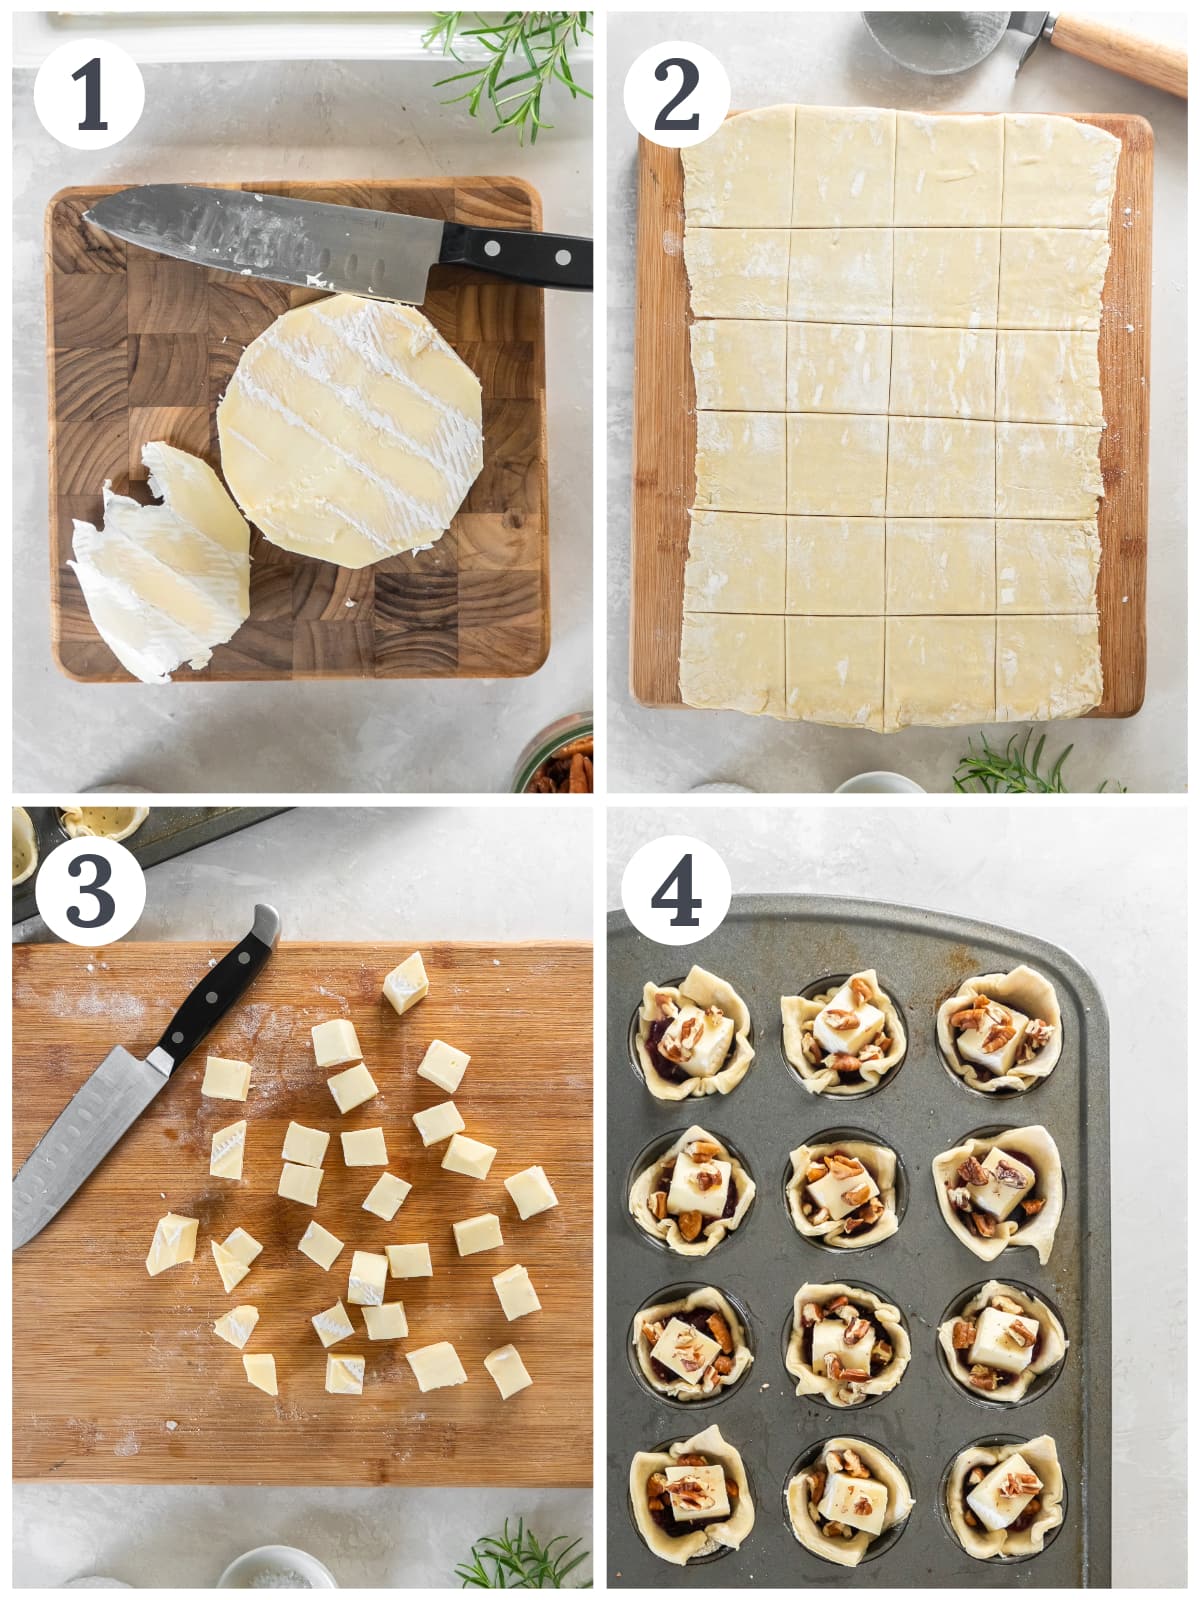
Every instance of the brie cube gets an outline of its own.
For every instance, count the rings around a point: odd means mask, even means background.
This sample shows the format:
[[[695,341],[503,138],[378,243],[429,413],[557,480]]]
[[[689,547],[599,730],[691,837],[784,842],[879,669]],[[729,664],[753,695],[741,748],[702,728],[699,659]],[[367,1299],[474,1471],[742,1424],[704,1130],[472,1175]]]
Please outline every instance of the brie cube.
[[[277,1190],[279,1196],[312,1206],[316,1204],[324,1174],[320,1168],[305,1167],[290,1163],[284,1163]]]
[[[484,1359],[484,1366],[494,1380],[502,1399],[506,1400],[519,1391],[532,1385],[532,1380],[515,1346],[510,1344],[490,1352]]]
[[[958,1050],[963,1059],[999,1074],[1007,1073],[1016,1062],[1030,1018],[1007,1007],[1000,1007],[994,1003],[994,1010],[1008,1014],[1014,1034],[1000,1049],[985,1052],[983,1045],[994,1024],[1002,1019],[998,1016],[988,1021],[982,1029],[967,1029],[957,1034]]]
[[[986,1529],[993,1531],[1005,1529],[1017,1518],[1043,1486],[1024,1458],[1017,1452],[991,1469],[966,1497],[967,1503]],[[1013,1475],[1031,1474],[1035,1487],[1023,1494],[1011,1495],[1002,1492]]]
[[[310,1319],[323,1346],[327,1348],[340,1341],[353,1335],[354,1331],[353,1325],[340,1298],[333,1306],[317,1314]]]
[[[388,1172],[384,1172],[378,1179],[363,1203],[363,1208],[385,1220],[392,1220],[411,1191],[412,1185]]]
[[[307,1127],[293,1121],[289,1125],[281,1153],[283,1161],[316,1168],[322,1167],[330,1138],[329,1132]]]
[[[214,1240],[210,1242],[212,1255],[226,1292],[230,1292],[242,1281],[249,1271],[249,1265],[230,1252],[227,1248]]]
[[[433,1277],[430,1251],[428,1243],[415,1244],[389,1245],[385,1247],[387,1260],[391,1276],[400,1279],[406,1278]]]
[[[308,1226],[298,1245],[298,1250],[327,1272],[344,1248],[344,1243],[313,1220]]]
[[[672,1466],[664,1469],[674,1520],[681,1522],[728,1516],[730,1511],[723,1466],[718,1464],[701,1466]],[[686,1485],[686,1496],[682,1493]]]
[[[883,1029],[884,1013],[872,1004],[858,1004],[848,982],[826,1003],[813,1022],[814,1036],[825,1052],[858,1055]],[[829,1022],[829,1012],[853,1013],[855,1020],[854,1026],[841,1031],[834,1029]]]
[[[243,1354],[243,1364],[248,1381],[253,1385],[269,1395],[278,1396],[278,1389],[274,1354],[261,1354],[247,1355]]]
[[[503,1243],[499,1219],[496,1215],[488,1213],[452,1223],[452,1227],[459,1256],[463,1257],[500,1247]]]
[[[683,1002],[659,1041],[657,1048],[663,1059],[679,1067],[690,1076],[699,1078],[713,1075],[720,1070],[732,1045],[735,1031],[733,1019],[719,1012],[714,1016],[689,1003]]]
[[[836,1355],[846,1371],[863,1371],[869,1375],[871,1354],[875,1343],[875,1334],[873,1329],[853,1344],[845,1344],[845,1335],[848,1324],[836,1316],[817,1322],[812,1331],[812,1371],[826,1376],[825,1358],[831,1354]]]
[[[326,1081],[340,1112],[344,1115],[375,1096],[379,1091],[365,1063],[361,1062],[345,1071],[337,1074]]]
[[[329,1355],[327,1359],[326,1379],[325,1388],[330,1394],[362,1394],[365,1375],[365,1359],[361,1357]]]
[[[256,1307],[252,1305],[235,1306],[213,1323],[213,1330],[216,1335],[236,1348],[243,1350],[259,1320],[259,1313]]]
[[[353,1024],[347,1019],[333,1019],[313,1026],[311,1031],[317,1067],[321,1069],[362,1061],[362,1053]]]
[[[384,1135],[382,1127],[377,1127],[341,1133],[344,1161],[346,1167],[386,1166],[388,1159]]]
[[[428,994],[429,985],[420,953],[416,952],[387,974],[383,986],[383,993],[398,1015],[402,1015]]]
[[[372,1340],[392,1340],[406,1337],[408,1332],[407,1320],[403,1304],[400,1300],[380,1305],[368,1305],[363,1308],[363,1315],[368,1337]]]
[[[443,1141],[465,1128],[465,1123],[452,1101],[447,1101],[414,1113],[412,1119],[426,1148]]]
[[[705,1216],[719,1218],[726,1207],[732,1170],[732,1162],[716,1159],[696,1161],[682,1151],[677,1158],[668,1193],[667,1208],[669,1213],[676,1216],[689,1211],[696,1211]],[[704,1185],[715,1176],[717,1180],[708,1187]]]
[[[520,1265],[516,1265],[493,1277],[493,1283],[507,1320],[514,1320],[542,1309],[526,1269]]]
[[[364,1305],[382,1305],[389,1263],[386,1255],[354,1250],[349,1278],[347,1298],[351,1304]]]
[[[243,1101],[247,1100],[252,1070],[250,1063],[211,1056],[207,1060],[201,1091],[202,1096]]]
[[[443,1169],[481,1180],[486,1178],[497,1153],[496,1148],[468,1137],[461,1133],[455,1133],[451,1139],[441,1164]]]
[[[698,1384],[709,1367],[720,1353],[721,1348],[717,1341],[678,1318],[672,1316],[652,1351],[653,1359],[687,1381]]]
[[[1036,1320],[1028,1315],[1009,1314],[990,1306],[985,1308],[978,1318],[976,1326],[976,1336],[968,1354],[969,1363],[981,1364],[1005,1373],[1019,1374],[1029,1366],[1033,1358],[1038,1330]],[[1026,1345],[1007,1337],[1014,1324],[1019,1324],[1028,1331],[1030,1338]]]
[[[428,1392],[438,1388],[466,1383],[468,1379],[454,1345],[447,1340],[407,1352],[406,1356],[421,1392]]]
[[[883,1531],[888,1499],[887,1487],[875,1479],[856,1478],[844,1473],[830,1473],[824,1495],[818,1506],[819,1513],[828,1520],[836,1521],[875,1536]]]
[[[969,1186],[969,1193],[976,1207],[999,1220],[1007,1219],[1023,1197],[1029,1193],[1036,1181],[1036,1173],[1022,1162],[994,1146],[980,1163],[989,1175],[988,1184],[979,1187]],[[994,1174],[1001,1166],[1020,1178],[1019,1185],[1000,1182]]]
[[[421,1063],[417,1069],[417,1075],[433,1083],[446,1093],[453,1094],[459,1086],[470,1059],[468,1054],[451,1046],[436,1038],[429,1046]]]
[[[847,1178],[838,1178],[831,1172],[808,1186],[808,1192],[816,1206],[825,1208],[835,1221],[842,1219],[870,1199],[878,1195],[880,1189],[866,1169]],[[860,1197],[853,1204],[847,1201],[846,1196],[852,1194]],[[859,1195],[864,1185],[869,1192],[865,1195]]]
[[[263,1246],[244,1229],[239,1227],[232,1232],[223,1243],[224,1250],[247,1266],[251,1265],[262,1252]]]
[[[242,1179],[247,1122],[243,1120],[214,1131],[212,1138],[210,1160],[210,1176],[235,1180]]]
[[[557,1197],[543,1169],[539,1166],[532,1166],[505,1179],[504,1185],[516,1207],[522,1221],[559,1205]]]
[[[192,1262],[194,1258],[199,1220],[169,1213],[158,1221],[153,1239],[146,1260],[147,1272],[153,1277],[169,1267]]]

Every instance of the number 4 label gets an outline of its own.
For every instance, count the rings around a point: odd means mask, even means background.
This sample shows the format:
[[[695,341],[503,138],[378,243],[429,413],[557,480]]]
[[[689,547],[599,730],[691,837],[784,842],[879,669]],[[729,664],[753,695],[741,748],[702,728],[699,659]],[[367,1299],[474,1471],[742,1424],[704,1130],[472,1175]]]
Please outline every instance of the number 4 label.
[[[104,946],[126,936],[140,919],[146,900],[145,876],[139,861],[124,845],[106,838],[80,837],[59,845],[45,858],[34,885],[38,910],[51,931],[66,942],[88,946]]]
[[[701,142],[715,132],[728,113],[731,93],[728,77],[720,61],[707,49],[686,41],[666,41],[642,53],[628,70],[624,86],[624,104],[629,120],[643,137],[662,146],[680,148]]]
[[[687,945],[705,938],[719,927],[729,908],[731,897],[731,877],[720,855],[703,841],[686,836],[664,836],[640,848],[626,866],[622,881],[622,904],[631,921],[644,935],[663,945]]]

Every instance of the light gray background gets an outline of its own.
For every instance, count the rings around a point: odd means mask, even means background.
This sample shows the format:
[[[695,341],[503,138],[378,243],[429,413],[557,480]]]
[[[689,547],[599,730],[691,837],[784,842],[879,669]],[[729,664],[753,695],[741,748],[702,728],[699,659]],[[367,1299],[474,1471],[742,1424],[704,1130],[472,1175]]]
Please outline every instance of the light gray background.
[[[1113,1586],[1174,1587],[1186,1583],[1186,1396],[1184,1366],[1145,1361],[1146,1305],[1152,1303],[1161,1329],[1186,1328],[1186,1179],[1167,1164],[1159,1169],[1149,1227],[1142,1184],[1145,1155],[1167,1129],[1186,1125],[1185,1060],[1146,1048],[1144,1010],[1147,995],[1185,993],[1186,823],[1182,808],[1076,807],[1067,818],[1054,806],[846,806],[802,810],[765,805],[729,807],[709,803],[685,809],[609,808],[608,906],[619,909],[621,873],[638,846],[661,835],[683,833],[719,850],[731,872],[734,893],[823,893],[914,905],[985,920],[1057,943],[1089,968],[1107,1002],[1110,1022],[1113,1334]]]
[[[1179,331],[1186,325],[1186,103],[1042,46],[1014,81],[1018,48],[1009,37],[979,69],[950,79],[917,79],[892,66],[867,36],[858,12],[628,13],[609,16],[609,301],[609,788],[615,793],[680,792],[711,779],[734,781],[761,792],[829,791],[857,772],[883,768],[904,772],[931,792],[950,791],[956,763],[974,729],[913,729],[885,735],[715,712],[651,711],[633,702],[628,685],[629,550],[636,196],[636,134],[621,110],[621,88],[627,68],[640,52],[663,39],[691,41],[711,49],[727,67],[735,109],[785,102],[889,106],[940,111],[1101,111],[1141,114],[1155,133],[1148,595],[1149,661],[1145,706],[1134,719],[1062,722],[1050,730],[1048,748],[1076,744],[1066,772],[1071,788],[1089,790],[1108,777],[1137,792],[1179,791],[1186,783],[1186,348]],[[1110,13],[1103,20],[1157,39],[1186,43],[1185,14]]]
[[[279,909],[286,940],[591,938],[591,818],[576,808],[553,804],[553,815],[525,807],[350,810],[340,808],[296,810],[148,871],[148,908],[132,937],[144,940],[228,940],[231,944],[244,934],[255,899],[267,899]],[[267,1543],[292,1544],[308,1551],[329,1566],[341,1587],[456,1587],[451,1572],[475,1539],[521,1514],[543,1539],[562,1531],[591,1545],[590,1489],[492,1489],[135,1487],[63,1483],[15,1485],[13,1511],[15,1587],[57,1587],[79,1574],[104,1574],[141,1587],[211,1587],[237,1554]]]
[[[591,295],[546,294],[551,550],[551,654],[539,674],[517,680],[252,682],[165,686],[76,684],[60,673],[50,654],[43,212],[52,195],[66,185],[163,181],[424,177],[437,175],[514,174],[529,179],[543,194],[545,228],[562,233],[591,233],[591,102],[555,91],[546,111],[556,126],[531,146],[456,107],[442,107],[434,82],[460,69],[434,58],[408,62],[263,62],[146,66],[146,112],[129,138],[107,151],[77,152],[60,147],[40,125],[32,105],[33,71],[14,73],[14,555],[15,649],[14,787],[23,793],[59,788],[75,793],[114,783],[162,792],[328,793],[504,791],[525,743],[559,715],[592,709]],[[579,80],[590,87],[591,62],[580,62]]]

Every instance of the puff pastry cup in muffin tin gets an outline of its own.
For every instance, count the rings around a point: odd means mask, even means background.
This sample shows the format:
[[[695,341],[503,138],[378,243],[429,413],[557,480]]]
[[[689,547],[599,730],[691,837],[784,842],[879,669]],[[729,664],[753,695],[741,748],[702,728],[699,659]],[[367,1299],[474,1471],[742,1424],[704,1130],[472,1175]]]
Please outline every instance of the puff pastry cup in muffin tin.
[[[755,1056],[750,1040],[750,1015],[743,1000],[726,981],[695,965],[677,986],[646,983],[636,1025],[635,1046],[638,1065],[649,1092],[659,1099],[677,1101],[692,1096],[727,1094],[741,1082]]]

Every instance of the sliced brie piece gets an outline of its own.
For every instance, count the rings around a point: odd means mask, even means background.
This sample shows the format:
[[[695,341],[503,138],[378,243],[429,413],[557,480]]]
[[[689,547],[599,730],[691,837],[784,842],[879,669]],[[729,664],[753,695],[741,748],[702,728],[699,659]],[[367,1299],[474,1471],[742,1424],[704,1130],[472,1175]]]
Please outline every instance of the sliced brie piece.
[[[298,1249],[326,1271],[330,1269],[333,1263],[344,1248],[344,1242],[313,1220],[308,1226],[298,1245]]]
[[[452,1223],[452,1228],[459,1255],[463,1257],[500,1247],[503,1243],[499,1219],[495,1214],[487,1213]]]
[[[860,1530],[874,1537],[883,1531],[888,1499],[886,1486],[877,1480],[860,1478],[837,1472],[829,1474],[824,1495],[817,1508],[825,1518]]]
[[[467,1382],[468,1378],[454,1345],[448,1341],[443,1341],[407,1352],[406,1356],[421,1392],[427,1392],[442,1387],[459,1385]]]
[[[316,1205],[324,1174],[321,1169],[301,1166],[290,1163],[284,1163],[277,1190],[279,1196],[312,1206]]]
[[[521,1220],[525,1220],[558,1205],[557,1197],[543,1169],[539,1166],[533,1166],[504,1179],[504,1186],[516,1206]]]
[[[848,982],[826,1004],[813,1020],[813,1035],[826,1053],[844,1053],[858,1055],[884,1029],[884,1013],[871,1003],[859,1004]],[[848,1024],[837,1028],[835,1023]]]
[[[354,1250],[349,1277],[347,1299],[351,1304],[366,1305],[379,1305],[383,1303],[384,1291],[389,1268],[387,1255]]]
[[[980,1028],[965,1029],[957,1034],[957,1044],[960,1055],[966,1060],[1001,1075],[1008,1072],[1016,1063],[1030,1019],[1017,1011],[993,1001],[987,1009],[986,1020]]]
[[[984,1527],[992,1531],[1003,1530],[1012,1524],[1044,1485],[1018,1451],[996,1466],[966,1495],[967,1503]]]
[[[848,1323],[835,1316],[818,1322],[812,1330],[812,1369],[823,1376],[827,1375],[826,1357],[835,1354],[845,1371],[860,1371],[869,1374],[871,1354],[876,1343],[874,1330],[870,1329],[862,1338],[850,1345],[845,1342]]]
[[[278,1396],[278,1387],[274,1354],[243,1354],[242,1358],[247,1378],[251,1384],[271,1396]]]
[[[664,1471],[673,1516],[676,1521],[683,1522],[728,1516],[730,1511],[723,1466],[717,1464],[701,1466],[669,1466]]]
[[[384,1172],[375,1183],[363,1203],[363,1208],[385,1220],[391,1222],[411,1191],[412,1185],[389,1172]]]
[[[345,1071],[335,1074],[326,1081],[340,1112],[345,1115],[378,1094],[378,1088],[365,1064],[361,1062]]]
[[[157,1222],[155,1233],[145,1262],[149,1276],[155,1276],[170,1267],[194,1261],[198,1224],[198,1219],[190,1218],[169,1212]]]
[[[363,1056],[354,1026],[348,1019],[336,1018],[313,1026],[311,1030],[317,1068],[324,1069],[362,1061]]]
[[[394,1301],[379,1305],[368,1305],[363,1307],[363,1317],[369,1340],[393,1340],[406,1337],[408,1332],[406,1313],[402,1302]]]
[[[967,1356],[971,1364],[981,1364],[1009,1374],[1018,1374],[1032,1363],[1039,1327],[1030,1314],[1008,1314],[988,1305],[980,1314],[976,1323],[976,1336]]]
[[[481,1180],[486,1178],[497,1153],[496,1148],[460,1133],[453,1133],[441,1164],[443,1169]]]
[[[213,1330],[216,1335],[236,1348],[243,1350],[259,1320],[259,1310],[253,1305],[234,1306],[214,1322]]]
[[[247,1122],[242,1120],[215,1131],[212,1136],[209,1171],[211,1176],[239,1181],[242,1177]]]
[[[398,1015],[402,1015],[414,1006],[428,994],[429,984],[420,952],[415,952],[384,977],[383,994]]]
[[[421,1063],[417,1069],[417,1075],[433,1083],[444,1092],[452,1095],[458,1089],[470,1059],[468,1054],[451,1046],[436,1038],[429,1046]]]
[[[263,1246],[244,1229],[240,1227],[232,1231],[223,1243],[223,1249],[247,1266],[251,1265],[262,1252]]]
[[[1036,1182],[1036,1172],[1017,1158],[994,1146],[982,1160],[981,1165],[988,1174],[988,1182],[982,1186],[969,1185],[970,1196],[976,1207],[999,1220],[1006,1220],[1024,1197],[1029,1194]]]
[[[399,1278],[433,1277],[429,1243],[419,1243],[385,1246],[386,1256],[391,1277]]]
[[[672,1316],[651,1352],[653,1359],[687,1381],[698,1385],[709,1367],[720,1353],[721,1348],[717,1341],[680,1319]]]
[[[333,1306],[313,1316],[310,1320],[323,1346],[327,1348],[340,1341],[353,1335],[354,1331],[353,1325],[340,1298]]]
[[[695,1160],[682,1150],[676,1160],[668,1193],[667,1208],[671,1215],[677,1216],[689,1211],[696,1211],[707,1217],[720,1218],[727,1203],[732,1170],[732,1162],[718,1159]]]
[[[494,1380],[501,1397],[504,1401],[532,1384],[532,1379],[515,1347],[510,1344],[490,1352],[484,1359],[484,1366]]]
[[[493,1276],[493,1283],[506,1318],[510,1321],[541,1310],[541,1304],[526,1269],[521,1265],[515,1265],[501,1273]]]
[[[344,1163],[347,1167],[386,1166],[388,1159],[383,1127],[375,1127],[341,1133]]]
[[[711,1076],[720,1070],[733,1042],[735,1027],[733,1019],[714,1007],[707,1012],[688,1002],[682,1002],[656,1047],[661,1057],[695,1078]]]
[[[362,1395],[365,1376],[365,1359],[361,1357],[328,1355],[327,1361],[325,1390],[332,1394],[349,1394]]]
[[[241,1260],[214,1239],[210,1244],[212,1255],[226,1292],[231,1292],[245,1277],[249,1271],[249,1265]]]
[[[444,1141],[465,1128],[465,1123],[453,1102],[448,1101],[413,1113],[412,1120],[426,1148]]]
[[[832,1171],[808,1186],[808,1193],[816,1205],[827,1210],[833,1220],[838,1222],[879,1193],[878,1185],[867,1170],[844,1178],[837,1177]]]
[[[282,1150],[283,1160],[294,1164],[318,1168],[322,1167],[331,1134],[322,1130],[310,1128],[293,1121],[289,1124]]]
[[[209,1056],[207,1060],[200,1093],[206,1097],[246,1101],[248,1094],[252,1071],[251,1064],[241,1061]]]

